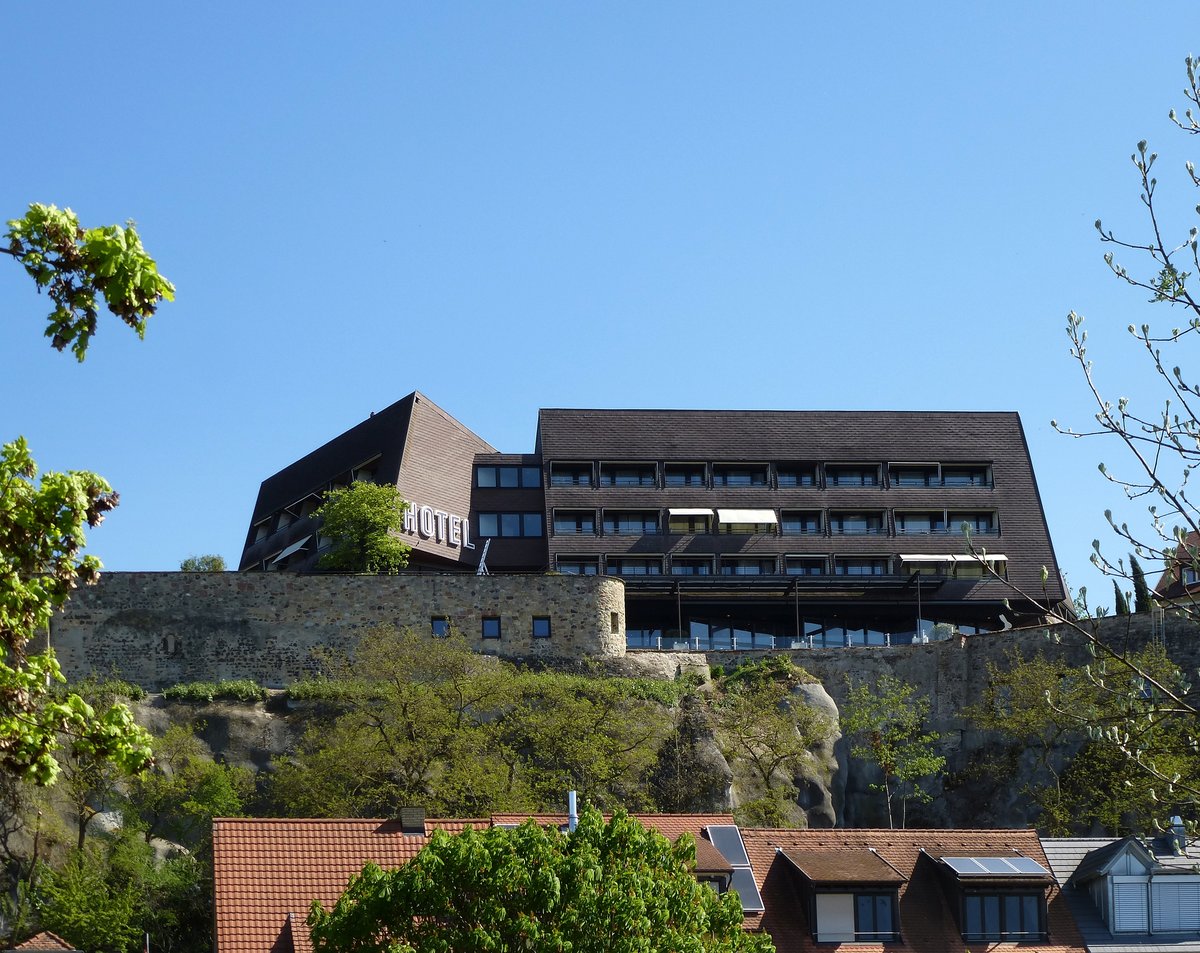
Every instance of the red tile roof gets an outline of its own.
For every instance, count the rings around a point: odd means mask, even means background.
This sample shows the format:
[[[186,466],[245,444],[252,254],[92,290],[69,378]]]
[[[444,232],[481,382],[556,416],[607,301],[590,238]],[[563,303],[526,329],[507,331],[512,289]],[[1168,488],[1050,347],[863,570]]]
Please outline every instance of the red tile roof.
[[[53,933],[44,931],[15,946],[12,950],[27,951],[64,951],[75,953],[76,948],[70,943]]]
[[[822,852],[874,848],[880,857],[909,880],[899,888],[902,942],[895,943],[846,943],[843,948],[854,953],[903,953],[951,953],[955,951],[1010,950],[1030,953],[1083,953],[1085,947],[1056,884],[1049,889],[1048,915],[1049,939],[1045,942],[1000,943],[992,941],[968,944],[963,941],[935,862],[939,856],[1002,856],[1016,852],[1049,867],[1036,832],[1029,830],[792,830],[742,829],[742,834],[767,911],[757,918],[747,918],[747,927],[762,927],[773,936],[778,953],[793,953],[840,950],[844,944],[813,942],[806,910],[797,885],[802,881],[792,863],[780,853]]]
[[[351,878],[369,861],[385,868],[399,867],[416,855],[428,842],[428,837],[402,834],[398,820],[256,819],[215,819],[213,840],[217,950],[221,953],[310,953],[312,947],[305,921],[313,898],[329,908],[344,891]],[[673,840],[686,831],[701,841],[701,831],[707,824],[733,824],[731,815],[644,815],[636,815],[643,824],[659,831]],[[509,814],[486,819],[426,820],[426,835],[439,828],[454,833],[471,826],[483,828],[495,824],[519,824],[531,816],[527,814]],[[567,824],[567,815],[533,815],[541,824]]]

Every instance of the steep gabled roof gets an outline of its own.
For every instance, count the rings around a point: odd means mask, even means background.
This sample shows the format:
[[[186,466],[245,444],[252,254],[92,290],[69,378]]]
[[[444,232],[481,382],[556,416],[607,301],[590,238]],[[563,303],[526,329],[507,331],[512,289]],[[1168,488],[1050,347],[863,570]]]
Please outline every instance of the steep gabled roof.
[[[43,931],[12,948],[16,951],[27,951],[27,953],[46,953],[46,951],[56,951],[56,953],[79,953],[73,945],[50,931]]]

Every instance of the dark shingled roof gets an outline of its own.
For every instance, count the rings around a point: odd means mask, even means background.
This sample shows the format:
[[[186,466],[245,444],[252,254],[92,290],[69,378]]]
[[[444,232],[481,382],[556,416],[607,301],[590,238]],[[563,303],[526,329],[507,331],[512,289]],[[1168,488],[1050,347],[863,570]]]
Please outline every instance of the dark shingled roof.
[[[809,850],[795,849],[781,851],[813,884],[902,884],[908,879],[871,848],[846,848],[833,850]]]

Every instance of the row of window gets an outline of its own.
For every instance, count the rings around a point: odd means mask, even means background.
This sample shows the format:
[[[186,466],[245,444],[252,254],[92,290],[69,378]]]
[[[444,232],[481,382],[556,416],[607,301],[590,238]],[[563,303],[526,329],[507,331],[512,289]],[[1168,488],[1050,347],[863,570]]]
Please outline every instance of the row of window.
[[[987,463],[848,464],[826,463],[707,463],[641,462],[635,463],[557,462],[550,463],[550,486],[555,487],[767,487],[784,488],[813,487],[992,487],[992,467]],[[493,471],[506,468],[477,467],[476,486],[518,485],[517,483],[499,484]]]
[[[773,622],[768,620],[732,619],[710,620],[689,618],[683,631],[658,628],[631,628],[626,631],[628,649],[711,651],[750,650],[783,650],[885,646],[918,642],[936,632],[936,623],[928,619],[921,619],[919,629],[911,625],[887,630],[876,625],[806,616],[794,622]],[[990,631],[985,626],[960,623],[949,623],[954,632],[969,635]]]
[[[895,535],[942,535],[963,534],[964,528],[973,535],[993,535],[999,533],[998,515],[993,511],[901,510],[890,511],[782,510],[778,523],[774,522],[774,511],[756,511],[755,521],[734,517],[726,520],[713,513],[677,512],[668,509],[665,514],[666,533],[670,535],[694,535],[715,533],[725,535],[890,535],[893,528]],[[659,510],[603,510],[598,522],[596,510],[556,509],[553,516],[553,533],[557,536],[597,535],[598,526],[603,535],[660,535],[664,530],[664,513]],[[480,535],[540,535],[540,515],[537,521],[538,533],[489,532],[495,526],[497,514],[480,514]],[[519,514],[509,514],[515,531]]]
[[[482,616],[480,636],[487,640],[498,640],[502,638],[503,630],[502,616]],[[551,637],[551,618],[547,616],[532,616],[530,636],[536,639],[547,639]],[[448,616],[432,616],[430,622],[432,634],[437,637],[447,637],[452,631],[452,622]]]
[[[843,576],[934,575],[958,579],[981,579],[987,573],[980,562],[972,558],[949,555],[942,557],[935,556],[906,559],[896,556],[783,556],[781,561],[773,557],[696,557],[686,556],[656,557],[609,555],[603,557],[604,570],[608,575],[631,576],[655,576],[667,574],[674,576],[762,576],[777,575],[802,576]],[[601,557],[558,556],[556,570],[562,574],[597,575],[601,573]],[[1006,562],[1003,556],[987,556],[989,567],[999,575],[1006,575]]]
[[[814,938],[819,942],[894,942],[901,939],[897,895],[893,892],[857,892],[850,894],[822,891],[813,896],[810,911]],[[1032,892],[972,892],[961,895],[961,933],[966,942],[1039,940],[1045,936],[1045,900],[1043,894]]]

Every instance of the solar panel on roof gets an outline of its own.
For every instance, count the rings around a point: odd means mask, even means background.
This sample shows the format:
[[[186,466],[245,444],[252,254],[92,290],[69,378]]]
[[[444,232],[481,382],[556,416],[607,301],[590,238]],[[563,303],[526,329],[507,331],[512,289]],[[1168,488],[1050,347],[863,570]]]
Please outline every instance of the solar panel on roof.
[[[750,867],[746,866],[734,866],[731,885],[737,892],[744,912],[763,912],[765,908]]]
[[[1039,863],[1031,858],[1023,856],[1015,856],[1009,859],[1010,863],[1017,867],[1019,872],[1025,874],[1049,876],[1049,871]]]
[[[746,866],[750,863],[743,844],[738,827],[734,825],[709,825],[706,829],[710,840],[727,860],[734,866]]]
[[[1006,876],[1010,877],[1023,876],[1049,877],[1049,873],[1041,864],[1031,858],[1017,855],[1009,857],[942,857],[941,861],[951,868],[958,876]]]

